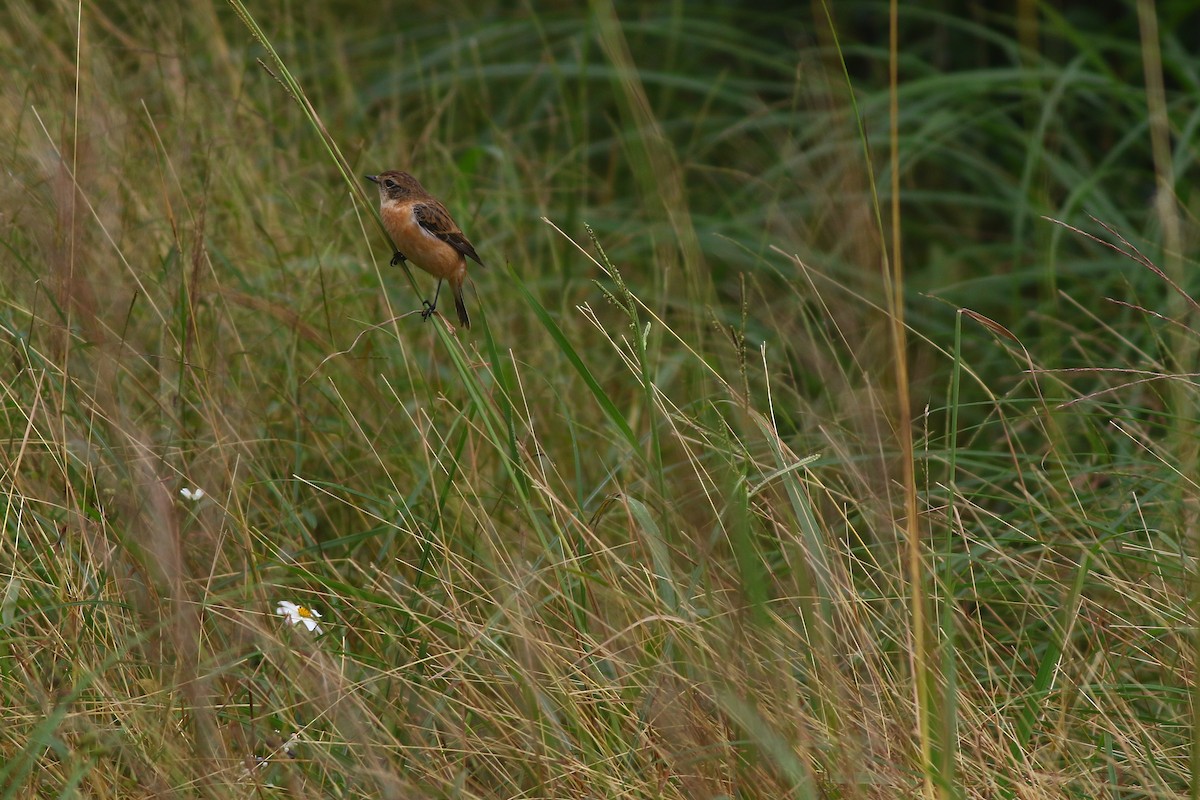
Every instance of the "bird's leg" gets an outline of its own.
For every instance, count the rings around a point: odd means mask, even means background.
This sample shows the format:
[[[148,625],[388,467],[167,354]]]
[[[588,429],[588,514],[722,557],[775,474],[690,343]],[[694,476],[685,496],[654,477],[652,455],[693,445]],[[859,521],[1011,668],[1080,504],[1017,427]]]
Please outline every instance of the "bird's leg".
[[[437,287],[435,291],[435,296],[433,302],[431,303],[427,300],[422,301],[424,308],[421,314],[422,319],[426,320],[435,312],[438,298],[440,292],[440,288],[443,280],[439,279]]]
[[[404,254],[397,250],[391,259],[390,264],[392,266],[396,266],[403,263],[407,260],[406,256]]]

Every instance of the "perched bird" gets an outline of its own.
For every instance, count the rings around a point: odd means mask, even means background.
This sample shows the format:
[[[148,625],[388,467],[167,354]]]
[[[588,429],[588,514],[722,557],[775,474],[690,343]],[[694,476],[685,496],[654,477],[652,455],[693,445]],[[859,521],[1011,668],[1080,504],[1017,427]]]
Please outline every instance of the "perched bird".
[[[423,301],[422,318],[427,319],[435,311],[442,281],[450,281],[459,321],[466,328],[470,328],[470,320],[463,300],[463,285],[469,258],[483,266],[481,259],[443,204],[427,192],[412,175],[401,171],[387,171],[376,175],[366,175],[367,179],[378,185],[380,194],[380,212],[383,223],[397,249],[390,263],[396,265],[410,259],[423,270],[438,278],[438,285],[433,302]]]

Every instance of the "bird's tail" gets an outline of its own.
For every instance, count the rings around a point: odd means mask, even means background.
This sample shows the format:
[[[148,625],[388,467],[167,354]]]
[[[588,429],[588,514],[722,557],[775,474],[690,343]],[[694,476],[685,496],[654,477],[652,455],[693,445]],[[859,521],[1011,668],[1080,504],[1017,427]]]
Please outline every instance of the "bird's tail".
[[[456,309],[460,323],[464,328],[470,329],[470,319],[464,301],[462,284],[453,286],[454,298]]]

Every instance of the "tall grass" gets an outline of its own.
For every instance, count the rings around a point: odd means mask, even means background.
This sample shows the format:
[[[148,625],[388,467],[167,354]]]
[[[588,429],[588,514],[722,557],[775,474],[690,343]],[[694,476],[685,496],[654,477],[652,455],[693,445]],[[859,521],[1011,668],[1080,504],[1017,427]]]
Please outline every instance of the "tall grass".
[[[1130,29],[1043,9],[1020,20],[900,8],[898,46],[888,51],[885,8],[851,2],[801,15],[675,4],[508,10],[505,5],[317,8],[44,4],[12,0],[0,13],[9,80],[0,85],[0,292],[3,526],[0,561],[0,797],[1159,797],[1190,791],[1194,680],[1192,381],[1178,355],[1193,346],[1191,286],[1194,72],[1172,7]],[[447,202],[489,266],[473,271],[471,332],[417,315],[431,279],[395,270],[360,174],[407,167]],[[319,612],[320,636],[273,613],[283,599]],[[894,232],[903,251],[904,275],[883,281]],[[888,58],[895,56],[897,115],[889,117]],[[901,308],[908,376],[896,369]]]

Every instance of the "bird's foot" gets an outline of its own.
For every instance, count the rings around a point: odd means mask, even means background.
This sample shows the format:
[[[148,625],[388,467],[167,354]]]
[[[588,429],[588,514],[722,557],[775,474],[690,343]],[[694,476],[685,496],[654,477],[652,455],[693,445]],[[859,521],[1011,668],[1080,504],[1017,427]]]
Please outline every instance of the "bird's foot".
[[[391,266],[396,266],[403,263],[407,261],[406,257],[402,252],[396,251],[390,261]]]
[[[422,319],[427,321],[432,314],[436,312],[436,306],[427,300],[422,300],[423,308],[421,312]]]

